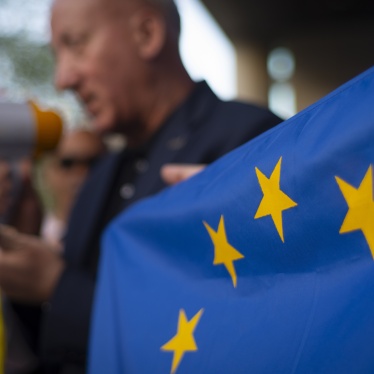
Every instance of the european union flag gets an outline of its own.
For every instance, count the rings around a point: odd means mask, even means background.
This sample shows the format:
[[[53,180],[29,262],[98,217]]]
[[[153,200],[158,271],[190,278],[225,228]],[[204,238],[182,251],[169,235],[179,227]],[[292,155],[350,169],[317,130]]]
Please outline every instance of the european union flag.
[[[106,232],[94,313],[89,365],[90,373],[226,373],[374,373],[374,212],[373,189],[374,137],[374,67],[294,117],[224,157],[190,180],[142,202],[116,219]]]

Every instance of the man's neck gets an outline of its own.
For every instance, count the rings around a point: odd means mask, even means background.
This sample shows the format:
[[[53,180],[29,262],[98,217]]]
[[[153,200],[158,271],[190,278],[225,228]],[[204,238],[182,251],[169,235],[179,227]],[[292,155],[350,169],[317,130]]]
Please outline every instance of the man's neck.
[[[130,135],[127,139],[129,147],[134,148],[146,143],[159,129],[178,107],[184,103],[195,87],[195,84],[185,71],[174,72],[178,74],[173,74],[169,71],[167,75],[162,79],[152,82],[152,86],[148,91],[154,94],[148,96],[148,110],[143,115],[142,126],[137,127],[142,130]]]

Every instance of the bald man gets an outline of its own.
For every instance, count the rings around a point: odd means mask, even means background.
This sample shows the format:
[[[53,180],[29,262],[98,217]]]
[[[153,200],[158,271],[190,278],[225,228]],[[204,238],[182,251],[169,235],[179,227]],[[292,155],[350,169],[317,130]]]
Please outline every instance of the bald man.
[[[173,0],[54,0],[51,13],[52,45],[56,60],[55,83],[58,88],[73,90],[90,116],[95,130],[99,133],[119,132],[125,136],[128,146],[121,154],[108,157],[95,168],[82,189],[72,213],[64,245],[64,258],[58,257],[44,242],[5,228],[0,231],[0,245],[3,249],[0,259],[0,286],[5,294],[22,304],[31,303],[42,305],[40,330],[35,322],[34,331],[40,331],[31,341],[37,342],[40,349],[41,367],[45,373],[83,373],[85,368],[91,309],[100,250],[101,234],[112,218],[138,200],[161,190],[165,185],[160,176],[160,170],[165,163],[181,163],[204,164],[210,163],[227,152],[280,122],[278,118],[267,110],[253,105],[219,100],[205,82],[194,83],[181,62],[178,45],[180,21],[178,12]],[[29,320],[24,322],[26,327],[32,325]]]

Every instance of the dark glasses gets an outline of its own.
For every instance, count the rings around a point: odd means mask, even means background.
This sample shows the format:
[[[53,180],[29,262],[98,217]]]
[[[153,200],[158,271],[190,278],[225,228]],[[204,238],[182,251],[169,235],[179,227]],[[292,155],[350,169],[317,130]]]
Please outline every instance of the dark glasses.
[[[73,157],[62,157],[58,159],[58,165],[63,169],[70,169],[76,166],[81,166],[89,168],[93,166],[98,160],[98,157],[81,158]]]

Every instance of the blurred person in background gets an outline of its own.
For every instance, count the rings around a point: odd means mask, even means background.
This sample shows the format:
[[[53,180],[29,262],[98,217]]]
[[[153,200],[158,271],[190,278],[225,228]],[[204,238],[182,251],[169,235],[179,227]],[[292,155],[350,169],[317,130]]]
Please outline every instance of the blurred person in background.
[[[60,89],[70,89],[76,94],[91,117],[94,129],[101,134],[118,132],[126,136],[127,146],[120,154],[110,155],[99,163],[87,179],[73,208],[64,242],[63,258],[51,249],[51,244],[30,235],[25,235],[7,227],[0,227],[0,286],[5,294],[25,307],[30,304],[35,305],[40,314],[33,320],[23,318],[25,329],[29,329],[34,350],[40,357],[40,371],[46,373],[83,373],[85,369],[92,302],[95,289],[97,267],[100,255],[100,240],[103,230],[115,216],[138,200],[156,193],[166,186],[160,175],[161,167],[167,163],[210,163],[229,151],[279,123],[280,119],[264,108],[236,102],[224,102],[217,98],[205,82],[193,83],[181,61],[179,52],[180,18],[173,0],[54,0],[51,13],[52,45],[56,60],[55,84]]]
[[[101,137],[89,130],[85,129],[75,129],[66,133],[61,140],[55,153],[47,156],[42,165],[41,175],[42,191],[50,197],[50,205],[46,210],[41,227],[40,236],[50,242],[60,242],[65,233],[67,221],[74,201],[77,194],[88,174],[91,168],[106,152],[106,147]]]

